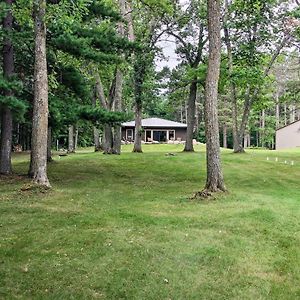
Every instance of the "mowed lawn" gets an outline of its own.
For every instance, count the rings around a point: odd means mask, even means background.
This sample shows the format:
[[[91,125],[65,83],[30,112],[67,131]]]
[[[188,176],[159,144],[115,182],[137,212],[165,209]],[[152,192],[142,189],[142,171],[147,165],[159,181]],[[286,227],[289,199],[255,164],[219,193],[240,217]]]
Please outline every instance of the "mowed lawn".
[[[190,201],[189,197],[202,188],[205,182],[205,153],[202,145],[195,154],[181,153],[182,145],[146,145],[143,154],[131,154],[131,146],[125,146],[122,156],[107,156],[87,150],[55,160],[49,167],[49,176],[54,189],[45,193],[35,190],[25,190],[29,182],[24,176],[0,180],[0,299],[193,299],[300,299],[300,150],[285,152],[249,150],[247,154],[236,155],[224,150],[222,156],[225,176],[228,193],[210,201]],[[17,174],[25,174],[28,167],[28,156],[17,154],[14,158],[14,168]],[[176,153],[176,156],[165,156],[167,152]]]

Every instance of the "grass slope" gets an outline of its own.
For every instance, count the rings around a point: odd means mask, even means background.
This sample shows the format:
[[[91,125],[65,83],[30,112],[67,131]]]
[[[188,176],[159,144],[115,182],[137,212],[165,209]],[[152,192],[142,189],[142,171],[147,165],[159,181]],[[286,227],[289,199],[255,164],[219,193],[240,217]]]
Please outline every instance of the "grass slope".
[[[53,187],[52,191],[45,193],[20,189],[29,182],[25,177],[0,179],[0,299],[7,299],[300,299],[300,155],[300,151],[282,152],[251,151],[243,155],[234,155],[229,150],[222,153],[226,183],[230,192],[214,201],[192,202],[186,199],[205,185],[205,155],[203,147],[193,154],[181,153],[182,145],[155,145],[144,146],[145,154],[134,154],[128,145],[121,156],[107,156],[97,153],[83,152],[58,159],[49,166],[49,176]],[[18,155],[14,159],[14,167],[18,174],[25,174],[28,167],[28,156]],[[295,166],[283,164],[285,160],[295,160]],[[174,156],[165,156],[165,152],[179,152]]]

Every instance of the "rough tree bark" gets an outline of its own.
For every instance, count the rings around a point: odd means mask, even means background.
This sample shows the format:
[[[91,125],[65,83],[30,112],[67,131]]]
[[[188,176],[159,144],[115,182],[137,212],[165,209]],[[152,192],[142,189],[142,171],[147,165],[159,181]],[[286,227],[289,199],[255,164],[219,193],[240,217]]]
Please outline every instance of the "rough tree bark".
[[[115,85],[114,102],[114,111],[119,112],[122,110],[122,102],[123,82],[123,75],[120,69],[120,68],[117,67],[115,77],[115,81],[116,81]],[[114,130],[113,143],[113,148],[112,150],[113,154],[121,155],[121,126],[115,126],[113,130]]]
[[[227,126],[225,123],[223,126],[223,148],[228,148],[227,143]]]
[[[12,113],[9,107],[2,107],[1,122],[0,158],[0,174],[8,175],[12,173],[11,159],[12,143],[13,120]],[[5,2],[9,8],[8,12],[6,16],[3,20],[3,30],[9,35],[4,39],[3,52],[3,73],[5,78],[8,79],[14,74],[14,52],[12,42],[9,36],[12,30],[13,23],[13,19],[11,7],[14,0],[6,0]],[[6,96],[13,96],[12,91],[5,91],[4,94]]]
[[[29,173],[33,178],[33,183],[47,187],[51,187],[47,175],[47,160],[48,116],[48,83],[47,70],[46,47],[46,29],[45,22],[46,0],[34,0],[34,10],[35,32],[35,54],[34,77],[34,97],[33,110],[32,133],[31,168]]]
[[[261,113],[261,123],[260,121],[261,125],[260,132],[261,146],[264,147],[265,147],[265,110],[263,109]]]
[[[75,153],[74,136],[74,125],[70,125],[68,129],[68,153]]]
[[[135,107],[135,136],[133,152],[142,153],[142,103],[141,101],[137,102],[136,100]]]
[[[209,50],[208,69],[207,73],[205,94],[206,98],[205,105],[205,114],[207,158],[207,179],[205,189],[204,191],[210,193],[220,191],[225,191],[225,187],[221,165],[220,152],[219,130],[218,117],[218,85],[220,73],[221,52],[220,15],[220,0],[207,0],[208,10],[208,22],[209,44]]]
[[[142,98],[143,84],[145,76],[146,70],[144,64],[137,58],[136,57],[135,68],[134,66],[135,88],[135,138],[134,143],[133,152],[140,153],[142,153]]]
[[[275,108],[276,124],[276,129],[278,129],[280,124],[280,110],[279,95],[279,91],[276,91],[275,98],[276,104]]]
[[[187,128],[186,141],[184,151],[187,152],[193,152],[194,150],[193,144],[194,132],[195,124],[196,118],[195,120],[196,107],[197,87],[197,79],[196,77],[192,83],[191,82],[190,89],[188,102],[187,113]]]
[[[95,148],[95,152],[97,152],[101,151],[100,139],[99,134],[100,136],[99,131],[99,130],[95,125],[93,128],[93,135]],[[97,102],[97,98],[96,91],[95,92],[92,99],[93,99],[93,107],[96,107]]]
[[[51,127],[48,127],[48,132],[47,147],[47,162],[52,162],[53,158],[52,160],[52,150],[51,152],[52,144],[52,131]]]
[[[78,144],[79,130],[77,126],[75,126],[75,130],[74,143],[74,149],[75,153],[78,147]]]

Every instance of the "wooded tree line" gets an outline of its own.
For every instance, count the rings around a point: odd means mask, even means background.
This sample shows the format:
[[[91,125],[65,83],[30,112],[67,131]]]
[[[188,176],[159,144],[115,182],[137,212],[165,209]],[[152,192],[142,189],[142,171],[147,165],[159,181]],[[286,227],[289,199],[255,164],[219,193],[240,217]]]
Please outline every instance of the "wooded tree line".
[[[142,136],[141,119],[145,116],[157,116],[175,119],[188,124],[185,151],[193,151],[193,138],[206,142],[208,171],[207,190],[225,190],[220,161],[220,142],[225,147],[232,146],[235,152],[243,152],[245,147],[252,145],[273,148],[275,128],[293,121],[300,117],[298,106],[299,80],[298,71],[299,59],[298,48],[299,8],[296,2],[268,0],[223,0],[156,1],[152,0],[29,0],[4,0],[0,3],[2,58],[0,82],[1,128],[1,139],[0,174],[11,174],[11,152],[15,146],[32,152],[29,174],[36,183],[49,186],[46,168],[51,159],[51,149],[57,141],[68,141],[68,152],[74,152],[77,144],[85,145],[95,145],[95,150],[110,154],[121,154],[121,122],[135,117],[136,126],[133,152],[142,152]],[[156,70],[156,60],[164,58],[163,45],[169,39],[176,43],[176,52],[179,62],[175,69]]]
[[[243,152],[245,148],[249,146],[275,148],[275,129],[298,119],[298,107],[297,94],[299,63],[299,8],[298,3],[291,1],[248,1],[228,0],[223,2],[221,14],[222,24],[222,47],[221,74],[219,88],[219,110],[221,137],[221,143],[225,148],[230,147],[236,152]],[[177,43],[177,52],[181,60],[174,70],[163,70],[166,94],[160,99],[166,109],[163,113],[172,118],[191,124],[188,136],[190,140],[187,150],[194,151],[191,143],[192,137],[205,142],[204,118],[205,92],[205,81],[207,70],[207,26],[205,22],[206,8],[206,1],[189,1],[186,6],[178,8],[176,16],[166,21],[167,26],[166,33],[174,38]],[[199,62],[192,64],[198,52],[202,56]],[[197,7],[196,16],[201,18],[202,23],[193,16]]]

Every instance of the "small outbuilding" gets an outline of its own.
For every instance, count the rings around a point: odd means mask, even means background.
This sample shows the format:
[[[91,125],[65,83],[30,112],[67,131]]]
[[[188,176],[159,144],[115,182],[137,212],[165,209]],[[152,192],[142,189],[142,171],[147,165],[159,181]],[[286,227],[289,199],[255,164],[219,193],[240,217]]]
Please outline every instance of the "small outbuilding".
[[[142,119],[142,125],[143,133],[142,137],[144,142],[153,142],[166,143],[170,141],[186,141],[187,125],[182,123],[172,121],[159,118],[149,118],[145,119]],[[135,133],[135,120],[130,122],[126,122],[122,124],[122,140],[131,142],[134,141]]]
[[[300,147],[300,120],[297,121],[276,130],[276,150],[288,149],[293,148]]]

